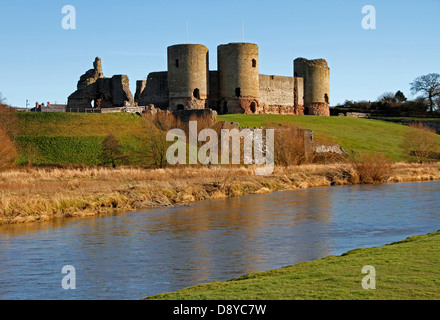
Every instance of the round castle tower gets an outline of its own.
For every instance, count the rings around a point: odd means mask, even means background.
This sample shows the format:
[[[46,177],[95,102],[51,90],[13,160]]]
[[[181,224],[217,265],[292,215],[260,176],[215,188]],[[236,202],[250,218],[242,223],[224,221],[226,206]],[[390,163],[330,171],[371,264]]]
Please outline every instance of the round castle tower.
[[[329,110],[330,88],[330,70],[328,67],[326,60],[322,59],[310,60],[303,58],[298,58],[294,60],[294,77],[302,77],[304,80],[304,106],[305,108],[304,113],[310,115],[329,116],[330,114]]]
[[[259,105],[259,80],[258,57],[258,45],[250,43],[231,43],[218,46],[217,50],[218,54],[219,93],[221,100],[220,109],[220,113],[258,113]]]
[[[198,109],[204,109],[207,103],[209,88],[209,67],[208,50],[205,46],[198,44],[182,44],[168,47],[168,79],[169,101],[169,109],[173,111],[179,110]]]

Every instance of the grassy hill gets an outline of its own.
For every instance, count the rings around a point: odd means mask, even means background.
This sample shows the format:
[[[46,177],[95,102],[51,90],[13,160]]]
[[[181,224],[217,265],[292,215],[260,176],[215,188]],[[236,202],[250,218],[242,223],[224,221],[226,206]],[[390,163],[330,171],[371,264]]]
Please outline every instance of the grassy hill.
[[[143,121],[138,115],[125,113],[103,114],[57,113],[18,113],[18,122],[20,131],[16,139],[19,151],[18,164],[26,163],[30,160],[35,164],[77,164],[96,165],[100,163],[101,143],[108,134],[113,133],[120,141],[125,149],[135,146],[137,142],[133,137],[141,131],[143,126]]]
[[[33,113],[18,113],[19,123],[21,130],[20,135],[31,137],[76,137],[105,136],[110,133],[120,136],[130,135],[134,133],[142,127],[142,120],[137,114],[121,113],[109,113],[105,114],[91,113]]]
[[[335,142],[347,150],[357,152],[382,153],[396,161],[406,161],[411,159],[405,152],[402,144],[404,135],[414,129],[404,125],[384,121],[346,117],[295,116],[287,115],[248,115],[232,114],[219,116],[220,120],[235,122],[239,122],[240,126],[258,126],[273,125],[279,123],[292,124],[307,129],[313,130],[315,139]],[[439,144],[440,146],[440,136],[438,136]]]
[[[119,139],[125,150],[136,148],[138,140],[133,137],[140,134],[145,123],[138,115],[125,113],[103,114],[57,113],[18,113],[19,134],[15,137],[18,145],[19,153],[18,164],[24,164],[30,160],[35,164],[78,164],[95,165],[100,164],[101,144],[106,135],[112,133]],[[405,133],[413,129],[403,125],[383,121],[342,117],[295,116],[287,115],[243,115],[234,114],[219,116],[219,120],[239,122],[241,126],[272,126],[282,123],[290,124],[313,130],[315,139],[334,142],[339,144],[346,149],[357,152],[382,153],[397,161],[409,160],[402,147],[402,138]]]

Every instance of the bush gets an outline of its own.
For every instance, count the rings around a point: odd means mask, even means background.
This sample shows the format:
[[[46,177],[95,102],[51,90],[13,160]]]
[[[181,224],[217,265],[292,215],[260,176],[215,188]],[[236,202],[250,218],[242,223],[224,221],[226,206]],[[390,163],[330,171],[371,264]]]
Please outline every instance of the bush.
[[[136,150],[132,150],[135,157],[144,164],[149,164],[158,167],[166,167],[168,164],[166,157],[168,147],[174,142],[166,141],[167,132],[172,129],[182,129],[186,136],[186,143],[189,143],[189,121],[197,121],[197,136],[204,129],[213,129],[220,138],[222,126],[221,123],[216,123],[214,119],[209,117],[201,116],[194,114],[189,117],[188,121],[182,120],[172,112],[159,110],[157,113],[145,113],[141,115],[144,120],[144,130],[135,138],[138,140],[141,147]],[[206,143],[198,140],[197,145],[198,148]],[[219,155],[221,152],[221,143],[218,147]]]
[[[8,106],[0,103],[0,168],[8,166],[14,163],[17,156],[17,151],[14,142],[11,137],[17,133],[17,121],[16,114],[14,110]]]
[[[430,128],[422,123],[420,122],[410,123],[409,125],[413,130],[408,131],[403,138],[403,145],[406,153],[413,157],[416,161],[422,163],[422,162],[436,157],[436,153],[435,152],[438,146],[438,137],[435,130]]]
[[[6,167],[14,163],[15,160],[17,155],[17,152],[14,144],[7,133],[4,129],[0,127],[0,168]]]
[[[153,166],[161,168],[166,167],[167,163],[166,154],[168,146],[172,143],[166,141],[166,129],[168,130],[174,127],[175,119],[172,113],[159,113],[153,116],[143,114],[142,117],[144,121],[142,128],[137,134],[131,137],[135,143],[126,146],[128,147],[127,152],[129,153],[131,162],[141,165]]]
[[[10,136],[13,136],[17,134],[18,130],[17,122],[18,118],[17,119],[17,114],[10,106],[6,105],[0,103],[0,128]]]
[[[386,181],[390,176],[392,164],[392,161],[382,154],[361,154],[358,159],[354,160],[352,163],[353,168],[357,177],[353,180],[357,180],[361,183],[364,184],[381,183]]]
[[[275,129],[275,141],[274,146],[275,160],[275,164],[284,166],[295,165],[299,165],[303,163],[307,160],[306,153],[305,139],[304,134],[304,130],[296,127],[283,126]]]
[[[114,169],[118,165],[123,164],[127,162],[127,157],[122,151],[122,147],[118,140],[117,140],[113,134],[109,134],[102,142],[102,151],[101,156],[102,164],[111,164]]]

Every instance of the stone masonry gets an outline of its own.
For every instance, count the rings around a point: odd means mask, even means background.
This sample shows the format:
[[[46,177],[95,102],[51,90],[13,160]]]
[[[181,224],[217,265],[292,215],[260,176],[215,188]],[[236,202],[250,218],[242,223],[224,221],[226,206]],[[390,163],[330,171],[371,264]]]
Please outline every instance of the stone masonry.
[[[126,107],[135,106],[134,100],[129,87],[129,80],[127,75],[116,75],[111,78],[105,78],[102,71],[101,59],[98,56],[93,63],[94,68],[89,70],[84,74],[80,78],[77,85],[77,90],[68,97],[67,109],[81,109],[92,108],[92,101],[94,104],[93,108],[103,108]]]
[[[204,46],[196,44],[185,44],[168,47],[168,71],[154,72],[149,74],[146,81],[140,81],[137,86],[135,97],[135,102],[142,106],[152,104],[159,108],[173,110],[189,110],[205,108],[210,108],[221,114],[234,113],[257,114],[285,114],[329,116],[330,86],[329,69],[324,59],[308,60],[300,57],[294,61],[294,77],[259,74],[259,62],[258,45],[249,43],[232,43],[218,46],[218,70],[209,70],[208,50]]]
[[[153,106],[160,109],[173,111],[211,109],[220,114],[236,113],[255,114],[285,114],[329,116],[330,86],[330,71],[324,59],[309,60],[300,58],[294,60],[294,77],[259,74],[259,46],[251,43],[230,43],[218,46],[217,56],[218,60],[217,70],[209,70],[209,53],[205,46],[198,44],[181,44],[168,47],[167,71],[149,73],[146,80],[137,81],[134,99],[129,87],[129,78],[125,75],[116,75],[110,78],[103,77],[101,58],[96,58],[91,69],[81,76],[77,86],[77,90],[68,97],[68,109],[107,108],[121,108]]]

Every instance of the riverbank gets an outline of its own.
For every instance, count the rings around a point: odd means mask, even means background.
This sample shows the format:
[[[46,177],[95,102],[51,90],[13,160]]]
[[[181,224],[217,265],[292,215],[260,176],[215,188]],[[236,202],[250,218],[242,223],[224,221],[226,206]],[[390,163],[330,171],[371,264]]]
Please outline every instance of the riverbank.
[[[343,163],[339,164],[315,164],[287,167],[276,167],[273,174],[269,176],[258,176],[254,174],[255,167],[180,167],[161,169],[149,169],[121,167],[116,169],[91,167],[64,169],[58,168],[36,168],[14,169],[0,172],[0,224],[12,224],[50,220],[56,217],[81,217],[112,214],[146,208],[168,206],[187,205],[196,201],[239,196],[247,194],[260,194],[283,190],[292,190],[335,185],[348,185],[361,183],[358,172],[352,164]],[[415,164],[411,163],[394,163],[385,182],[408,182],[440,180],[440,163]]]
[[[440,299],[440,231],[424,235],[414,236],[398,242],[379,247],[352,250],[340,256],[330,256],[312,261],[305,262],[279,269],[245,275],[228,281],[217,281],[188,288],[173,292],[148,297],[145,299],[194,300],[206,299],[215,300],[237,300],[241,299],[252,300],[337,300],[341,299],[348,300],[414,300],[418,299],[435,300]],[[375,289],[364,290],[361,283],[364,277],[370,275],[370,271],[362,273],[363,266],[373,266],[376,272]]]

